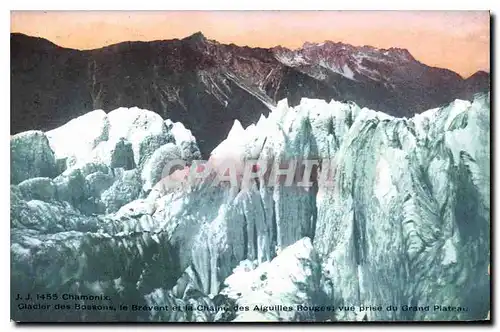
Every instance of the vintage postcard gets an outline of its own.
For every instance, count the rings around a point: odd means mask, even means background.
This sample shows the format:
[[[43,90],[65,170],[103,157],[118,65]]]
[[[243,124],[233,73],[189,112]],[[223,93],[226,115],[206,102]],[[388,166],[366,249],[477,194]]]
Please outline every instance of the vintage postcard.
[[[490,319],[490,18],[489,11],[107,11],[12,11],[10,40],[11,84],[10,191],[11,319],[16,322],[309,322],[483,322]]]

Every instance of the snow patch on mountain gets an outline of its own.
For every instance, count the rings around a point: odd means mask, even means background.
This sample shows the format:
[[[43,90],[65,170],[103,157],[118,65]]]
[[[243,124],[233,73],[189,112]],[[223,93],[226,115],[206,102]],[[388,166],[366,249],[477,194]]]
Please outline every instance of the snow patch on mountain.
[[[287,54],[277,54],[276,57],[277,60],[284,64],[292,67],[309,64],[309,63],[304,57],[302,54],[289,55]]]

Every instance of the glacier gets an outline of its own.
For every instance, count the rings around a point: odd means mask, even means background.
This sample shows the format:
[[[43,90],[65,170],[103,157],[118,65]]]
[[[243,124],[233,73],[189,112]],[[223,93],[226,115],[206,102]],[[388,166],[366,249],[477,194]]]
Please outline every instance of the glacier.
[[[48,132],[32,130],[11,137],[11,292],[22,294],[106,294],[111,300],[96,304],[146,307],[191,306],[194,310],[173,311],[73,310],[25,311],[11,299],[12,320],[21,321],[188,321],[205,322],[238,321],[444,321],[485,319],[490,308],[490,283],[487,271],[490,259],[490,94],[478,94],[472,102],[462,100],[406,118],[398,118],[348,102],[302,99],[299,105],[291,108],[284,99],[265,117],[244,129],[237,120],[227,138],[212,152],[211,159],[260,160],[277,164],[292,158],[320,161],[319,170],[334,160],[333,186],[315,180],[310,188],[278,184],[264,187],[264,178],[252,179],[246,191],[227,184],[212,186],[208,178],[177,188],[166,188],[158,183],[165,175],[162,169],[167,161],[182,158],[190,163],[201,158],[196,139],[186,127],[147,110],[120,108],[109,113],[97,109]],[[360,311],[360,306],[390,306],[400,310]],[[289,306],[295,310],[251,310],[256,306]],[[330,307],[331,311],[299,311],[296,307]],[[464,307],[468,310],[433,310],[434,306]],[[432,308],[428,311],[404,311],[403,306]],[[249,306],[250,310],[207,310]],[[337,310],[352,306],[355,310]]]

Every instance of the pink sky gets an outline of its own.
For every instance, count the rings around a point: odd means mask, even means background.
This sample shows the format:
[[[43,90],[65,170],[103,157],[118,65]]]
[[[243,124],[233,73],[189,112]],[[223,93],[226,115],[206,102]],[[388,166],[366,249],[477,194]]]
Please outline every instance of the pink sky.
[[[28,35],[44,37],[61,46],[80,49],[89,49],[129,40],[138,40],[145,41],[178,38],[182,38],[200,30],[209,38],[224,43],[234,43],[240,45],[267,47],[280,45],[292,48],[300,47],[305,41],[320,42],[326,40],[339,41],[355,45],[370,45],[381,48],[397,47],[406,48],[419,60],[429,65],[451,69],[466,77],[479,70],[489,71],[490,16],[488,11],[449,11],[445,12],[429,11],[289,11],[139,11],[132,12],[120,11],[113,12],[93,11],[65,12],[61,11],[43,12],[33,12],[12,11],[11,16],[11,32],[20,32]]]

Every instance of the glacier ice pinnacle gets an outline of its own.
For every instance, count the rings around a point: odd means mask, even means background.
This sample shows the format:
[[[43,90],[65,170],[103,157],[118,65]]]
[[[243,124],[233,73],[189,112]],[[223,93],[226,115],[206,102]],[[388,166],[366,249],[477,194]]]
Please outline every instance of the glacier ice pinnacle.
[[[120,109],[107,114],[96,110],[48,133],[33,131],[15,135],[11,140],[12,167],[18,166],[11,179],[11,292],[23,294],[69,294],[93,296],[103,294],[110,298],[115,308],[119,304],[141,308],[193,308],[188,310],[48,310],[39,311],[19,310],[17,301],[11,300],[12,319],[19,321],[295,321],[472,320],[485,319],[490,309],[490,279],[486,272],[490,261],[490,113],[489,94],[481,94],[471,102],[459,100],[408,118],[398,118],[349,103],[304,99],[295,108],[282,101],[265,117],[245,129],[237,122],[227,137],[212,153],[207,163],[217,170],[225,167],[221,161],[233,160],[237,176],[248,176],[244,190],[224,180],[212,185],[217,174],[197,162],[200,158],[197,141],[184,125],[166,120],[144,109]],[[313,174],[309,186],[286,186],[283,180],[267,186],[264,172],[252,166],[255,161],[263,161],[268,171],[291,160],[316,162],[307,165]],[[191,167],[196,170],[188,184],[176,187],[162,186],[164,177],[183,179]],[[78,128],[80,123],[93,128],[84,135],[71,137],[69,128]],[[163,174],[166,163],[180,159],[185,163]],[[72,305],[96,307],[110,304],[83,300]],[[103,151],[115,151],[112,159],[104,157]],[[331,184],[320,181],[326,173]],[[401,310],[405,308],[426,308],[430,310]],[[69,141],[79,148],[72,150]]]

